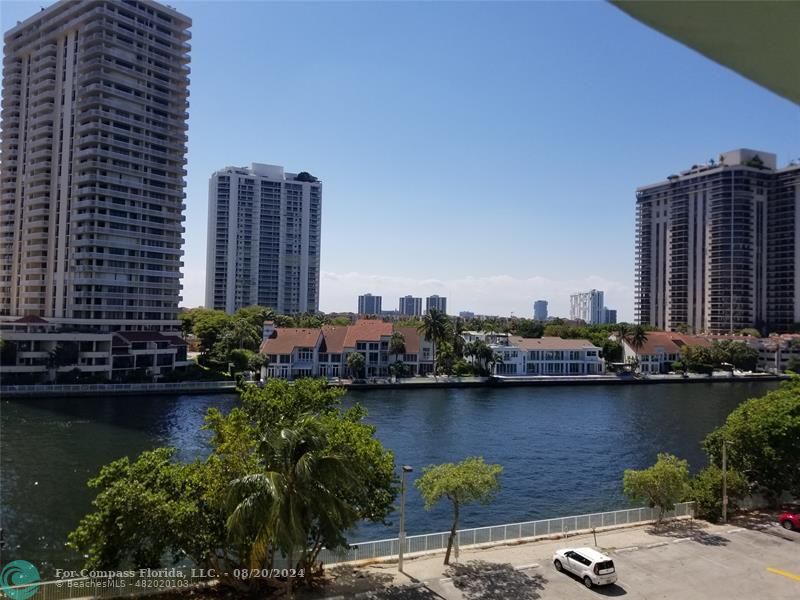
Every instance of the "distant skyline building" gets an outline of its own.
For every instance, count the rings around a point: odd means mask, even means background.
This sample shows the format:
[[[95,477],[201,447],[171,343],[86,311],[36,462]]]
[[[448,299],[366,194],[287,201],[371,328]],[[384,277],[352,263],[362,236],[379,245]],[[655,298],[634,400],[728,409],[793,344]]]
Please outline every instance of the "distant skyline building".
[[[460,311],[459,313],[459,317],[463,319],[474,319],[476,314],[472,311]]]
[[[534,302],[534,307],[533,316],[534,320],[543,321],[547,320],[548,316],[548,302],[545,300],[538,300]]]
[[[604,308],[604,291],[593,289],[587,292],[580,292],[570,295],[570,320],[581,320],[589,324],[600,324],[604,322],[605,315]]]
[[[610,309],[606,307],[604,310],[604,315],[603,324],[617,324],[617,309]]]
[[[366,293],[358,297],[358,309],[357,314],[362,315],[380,315],[382,312],[382,296]]]
[[[406,316],[420,316],[422,313],[422,298],[409,295],[404,297],[399,297],[399,314]]]
[[[447,298],[436,295],[432,295],[426,298],[426,306],[425,310],[426,314],[432,309],[435,309],[447,315]]]
[[[764,332],[789,330],[800,317],[800,164],[777,169],[776,154],[748,149],[739,149],[721,154],[719,159],[669,176],[666,181],[638,188],[636,194],[636,245],[635,322],[669,330],[687,328],[693,332],[725,333],[755,326]]]
[[[273,309],[281,314],[317,313],[319,306],[322,183],[305,171],[298,174],[285,172],[282,166],[254,163],[249,167],[227,167],[211,175],[209,187],[206,286],[206,306],[232,313],[243,307],[255,304]]]

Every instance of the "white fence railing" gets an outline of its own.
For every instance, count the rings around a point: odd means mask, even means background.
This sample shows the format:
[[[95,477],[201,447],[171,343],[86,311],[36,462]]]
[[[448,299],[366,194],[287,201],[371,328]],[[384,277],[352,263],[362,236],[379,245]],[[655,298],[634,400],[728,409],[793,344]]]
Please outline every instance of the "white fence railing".
[[[558,534],[565,534],[605,527],[651,522],[657,519],[657,509],[644,507],[613,511],[469,529],[458,530],[458,547],[463,548],[483,544],[500,543],[517,539]],[[199,584],[197,579],[171,578],[156,581],[133,578],[116,578],[108,580],[93,580],[87,578],[40,582],[37,593],[31,596],[17,596],[41,600],[73,600],[89,598],[131,597],[161,591],[174,591]],[[322,550],[318,559],[324,565],[398,556],[399,538],[381,540],[356,543],[346,549]],[[407,536],[404,554],[409,554],[441,550],[447,547],[449,531],[423,535]],[[694,502],[678,503],[673,510],[666,513],[665,518],[694,516]],[[287,568],[286,561],[276,560],[275,568]],[[23,589],[31,586],[17,586],[6,590]],[[6,591],[1,597],[15,598]]]
[[[457,534],[457,543],[460,548],[482,544],[497,543],[524,538],[568,533],[595,528],[641,523],[657,520],[657,509],[643,507],[613,511],[477,528],[459,530]],[[318,559],[324,564],[365,560],[397,556],[399,552],[399,537],[381,540],[356,543],[345,549],[322,550]],[[408,554],[446,549],[448,541],[449,531],[431,534],[406,536],[404,554]],[[665,519],[694,515],[694,502],[677,503],[674,510],[665,513]]]
[[[28,395],[62,393],[70,394],[81,393],[100,393],[154,391],[182,391],[205,390],[235,390],[235,381],[190,381],[186,382],[134,383],[63,384],[7,385],[0,386],[0,395]]]

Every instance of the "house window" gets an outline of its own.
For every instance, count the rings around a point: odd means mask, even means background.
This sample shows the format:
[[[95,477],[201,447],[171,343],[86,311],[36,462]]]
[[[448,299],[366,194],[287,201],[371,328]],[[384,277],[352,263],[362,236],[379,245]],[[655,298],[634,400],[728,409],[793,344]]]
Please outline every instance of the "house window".
[[[378,352],[370,352],[369,355],[369,362],[372,363],[377,363],[378,361]]]
[[[301,361],[311,361],[313,358],[313,350],[306,348],[301,348],[298,353],[298,359]]]
[[[404,362],[417,362],[417,354],[404,354],[403,358]]]
[[[369,343],[369,350],[378,350],[379,348],[379,344],[377,343]]]
[[[319,356],[319,362],[323,363],[327,363],[329,355],[326,353],[320,353]]]
[[[367,348],[367,344],[364,342],[357,342],[356,347],[357,350],[366,350]]]

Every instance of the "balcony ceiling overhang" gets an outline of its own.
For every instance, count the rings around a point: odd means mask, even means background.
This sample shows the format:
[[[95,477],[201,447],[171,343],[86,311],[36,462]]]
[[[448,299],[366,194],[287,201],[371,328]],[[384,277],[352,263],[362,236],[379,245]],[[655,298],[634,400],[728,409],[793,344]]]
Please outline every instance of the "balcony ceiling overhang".
[[[800,1],[792,0],[725,1],[707,0],[608,0],[614,5],[636,19],[796,104],[800,104]]]

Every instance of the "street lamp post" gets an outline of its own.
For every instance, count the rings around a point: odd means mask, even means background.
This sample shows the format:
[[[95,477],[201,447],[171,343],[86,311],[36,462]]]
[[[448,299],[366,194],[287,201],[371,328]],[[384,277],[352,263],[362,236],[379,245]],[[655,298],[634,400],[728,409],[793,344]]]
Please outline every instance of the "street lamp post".
[[[727,508],[728,504],[727,485],[727,446],[729,442],[723,439],[722,444],[722,522],[723,524],[727,522]]]
[[[401,490],[400,511],[399,540],[398,563],[398,571],[403,572],[403,558],[405,543],[405,517],[404,512],[406,488],[405,479],[406,473],[410,473],[413,472],[413,468],[407,465],[403,465],[401,471]]]

